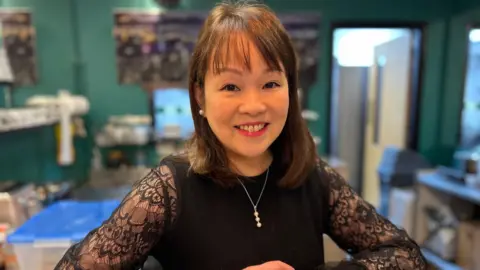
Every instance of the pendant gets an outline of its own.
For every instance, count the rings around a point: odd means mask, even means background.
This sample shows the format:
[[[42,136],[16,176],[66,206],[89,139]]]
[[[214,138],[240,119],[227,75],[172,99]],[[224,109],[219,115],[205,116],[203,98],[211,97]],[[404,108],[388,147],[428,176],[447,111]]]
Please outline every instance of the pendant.
[[[260,219],[259,214],[256,209],[255,207],[254,209],[254,213],[255,219],[257,223],[258,224],[256,224],[259,229],[262,225],[260,222]]]

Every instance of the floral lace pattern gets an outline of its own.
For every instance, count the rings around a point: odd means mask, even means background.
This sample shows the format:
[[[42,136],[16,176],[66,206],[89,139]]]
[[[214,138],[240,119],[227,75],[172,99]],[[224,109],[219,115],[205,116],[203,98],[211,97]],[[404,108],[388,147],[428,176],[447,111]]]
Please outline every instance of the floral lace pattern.
[[[352,264],[362,265],[367,269],[413,269],[418,270],[426,269],[427,265],[418,245],[410,238],[404,230],[399,229],[386,219],[377,213],[374,207],[359,196],[353,190],[337,172],[321,161],[319,164],[319,173],[321,178],[328,179],[330,192],[329,201],[331,218],[330,223],[329,234],[336,243],[343,249],[352,254],[353,258]]]
[[[161,165],[135,184],[132,190],[125,198],[112,216],[97,229],[89,233],[82,242],[71,247],[57,265],[56,270],[84,270],[140,269],[152,248],[158,241],[166,226],[176,218],[177,208],[177,195],[172,172],[166,165]]]
[[[150,251],[158,242],[166,228],[177,218],[177,191],[174,180],[174,175],[167,165],[162,164],[137,183],[108,220],[97,229],[89,233],[82,242],[71,247],[57,265],[55,270],[90,270],[141,269]],[[405,231],[399,229],[376,212],[375,208],[357,195],[341,176],[320,160],[318,170],[320,179],[326,179],[329,184],[329,209],[330,217],[328,233],[337,244],[353,256],[353,260],[319,266],[317,269],[331,270],[336,269],[413,269],[426,269],[426,262],[420,251],[419,247],[410,239]]]

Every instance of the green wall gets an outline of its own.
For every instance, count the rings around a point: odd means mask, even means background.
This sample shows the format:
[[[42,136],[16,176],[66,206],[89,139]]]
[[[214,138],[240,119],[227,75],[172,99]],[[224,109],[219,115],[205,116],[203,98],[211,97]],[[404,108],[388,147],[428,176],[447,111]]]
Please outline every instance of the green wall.
[[[447,163],[456,144],[462,93],[466,50],[467,24],[479,17],[479,10],[467,11],[480,5],[474,0],[464,0],[457,2],[450,0],[298,0],[265,0],[267,4],[279,12],[297,10],[320,11],[323,15],[321,49],[322,60],[318,76],[319,80],[310,91],[309,107],[320,112],[321,121],[311,126],[313,132],[327,139],[328,131],[329,61],[332,39],[330,35],[332,24],[336,22],[427,22],[425,33],[426,43],[422,86],[419,143],[419,150],[435,163]],[[40,80],[38,86],[16,90],[15,101],[19,105],[28,97],[34,94],[52,94],[62,87],[90,97],[91,111],[87,119],[90,129],[97,130],[112,114],[144,114],[148,112],[147,95],[137,86],[119,86],[116,81],[114,42],[112,34],[114,8],[159,8],[150,0],[0,0],[0,7],[30,7],[34,13],[34,20],[37,32],[37,45]],[[84,178],[90,150],[88,141],[77,142],[80,162],[70,168],[59,168],[55,164],[55,146],[51,128],[0,135],[0,179],[8,177],[34,181],[54,180],[72,178]],[[210,9],[216,1],[212,0],[183,0],[182,9]],[[29,172],[18,172],[13,166],[21,163],[20,168]],[[321,150],[325,150],[326,140]]]
[[[87,94],[90,99],[91,105],[91,116],[93,127],[99,127],[107,120],[110,115],[127,114],[148,114],[147,95],[137,86],[126,86],[117,84],[115,49],[115,45],[112,32],[113,28],[113,10],[118,7],[141,8],[153,8],[156,6],[152,2],[147,0],[138,1],[85,0],[80,1],[74,1],[76,14],[75,15],[78,20],[79,52],[81,56],[81,65],[84,76],[82,79],[84,86],[83,91]]]
[[[421,102],[421,116],[419,142],[420,151],[432,161],[436,163],[449,165],[452,161],[452,156],[459,140],[460,120],[466,70],[466,58],[468,46],[469,25],[480,23],[480,3],[476,0],[462,0],[453,4],[449,15],[433,22],[429,28],[431,32],[427,34],[441,37],[438,41],[427,44],[427,54],[431,55],[431,59],[426,61],[425,72],[437,74],[433,76],[427,76],[424,80],[423,94]]]
[[[442,108],[440,113],[441,121],[440,138],[443,147],[440,156],[445,159],[444,162],[450,162],[448,158],[454,150],[459,139],[461,110],[462,106],[467,60],[465,56],[468,49],[468,37],[469,29],[472,24],[480,25],[480,4],[478,1],[468,0],[463,2],[458,11],[449,19],[449,34],[446,53],[446,60],[444,81],[443,98],[439,106]]]
[[[37,60],[39,79],[38,84],[33,87],[23,88],[15,90],[14,100],[16,104],[23,104],[26,98],[35,94],[54,94],[57,90],[62,88],[77,91],[74,86],[75,69],[74,64],[75,57],[73,47],[74,38],[71,25],[71,12],[70,1],[64,0],[4,0],[0,2],[0,7],[26,7],[31,9],[33,14],[33,18],[37,33],[36,48],[37,46]]]
[[[74,86],[75,78],[73,42],[73,37],[71,29],[70,1],[58,0],[4,0],[0,2],[0,7],[26,7],[32,10],[34,23],[37,33],[36,43],[39,81],[37,85],[33,87],[15,89],[14,100],[15,105],[23,104],[26,98],[35,94],[54,94],[59,88],[78,90]],[[72,169],[62,169],[57,166],[55,160],[55,143],[52,126],[8,133],[0,133],[0,180],[15,179],[21,181],[32,181],[41,182],[47,180],[59,180],[71,177],[68,172]],[[76,166],[71,167],[76,168],[80,163]],[[3,92],[1,98],[3,99]]]
[[[321,150],[324,152],[327,144],[328,124],[329,69],[329,59],[331,52],[332,38],[330,34],[332,23],[345,21],[366,22],[422,22],[429,23],[426,29],[426,41],[424,81],[421,101],[422,105],[420,133],[420,150],[434,161],[438,161],[438,155],[443,143],[436,141],[437,131],[440,127],[439,107],[443,83],[444,72],[442,68],[445,63],[446,42],[448,37],[448,19],[452,12],[452,1],[419,0],[393,0],[389,1],[379,0],[324,0],[320,1],[302,0],[293,1],[281,0],[267,0],[266,3],[279,12],[297,10],[317,10],[323,14],[322,29],[321,54],[322,61],[319,71],[319,79],[310,92],[309,106],[320,113],[322,121],[311,125],[313,132],[325,139]],[[136,86],[119,86],[116,82],[115,60],[113,51],[114,43],[111,33],[113,23],[112,10],[117,7],[155,8],[151,1],[120,1],[106,0],[100,1],[90,0],[76,1],[77,16],[79,19],[81,52],[85,66],[85,72],[87,80],[86,90],[91,98],[92,106],[92,111],[91,115],[95,125],[101,125],[111,114],[134,113],[147,113],[146,95]],[[212,0],[184,0],[182,9],[209,9],[218,1]],[[94,6],[97,13],[90,12]]]

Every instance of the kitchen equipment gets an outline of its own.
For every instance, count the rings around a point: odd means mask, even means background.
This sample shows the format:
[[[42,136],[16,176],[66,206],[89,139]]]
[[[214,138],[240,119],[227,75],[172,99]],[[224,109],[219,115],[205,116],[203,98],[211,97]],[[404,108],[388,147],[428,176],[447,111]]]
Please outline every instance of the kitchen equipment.
[[[101,147],[107,147],[119,145],[146,145],[150,141],[152,129],[151,128],[151,117],[147,115],[123,115],[119,116],[114,116],[110,117],[108,123],[103,127],[101,131],[96,134],[95,139],[96,144]]]
[[[10,223],[14,227],[19,226],[22,224],[32,216],[41,210],[42,206],[38,198],[34,184],[24,184],[11,181],[4,182],[0,182],[0,222]]]
[[[453,157],[454,163],[454,167],[462,171],[467,174],[476,174],[477,172],[477,162],[480,161],[480,146],[479,146],[469,149],[458,149],[454,154],[454,159]]]
[[[392,146],[388,147],[385,147],[382,158],[377,170],[380,181],[380,192],[381,190],[380,207],[379,212],[386,217],[389,217],[389,213],[391,194],[392,188],[411,188],[414,186],[416,175],[419,170],[432,168],[427,160],[418,153],[408,149],[403,149]]]
[[[36,192],[40,203],[44,207],[61,200],[67,200],[71,198],[72,191],[75,187],[77,183],[73,181],[64,181],[57,183],[53,182],[49,182],[41,184],[36,186]]]

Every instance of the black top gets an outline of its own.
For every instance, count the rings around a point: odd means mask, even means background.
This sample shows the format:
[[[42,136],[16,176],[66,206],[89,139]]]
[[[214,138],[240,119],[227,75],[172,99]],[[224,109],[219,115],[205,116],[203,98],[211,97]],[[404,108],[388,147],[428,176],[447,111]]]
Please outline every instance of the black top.
[[[276,185],[281,176],[281,168],[274,162],[270,168],[265,190],[258,206],[261,227],[257,228],[253,207],[241,185],[229,189],[220,187],[210,179],[190,172],[189,165],[170,157],[163,160],[160,165],[137,183],[108,220],[100,227],[89,233],[83,241],[71,247],[66,253],[55,269],[140,269],[149,254],[158,259],[166,270],[179,269],[211,270],[216,269],[237,270],[275,260],[280,260],[292,266],[297,270],[330,269],[426,269],[426,264],[418,246],[410,239],[404,231],[397,228],[377,213],[373,207],[357,195],[333,169],[321,161],[302,186],[295,189],[282,189]],[[330,266],[323,265],[323,233],[329,235],[339,246],[354,256],[352,261]],[[265,181],[266,172],[244,183],[255,203]]]

